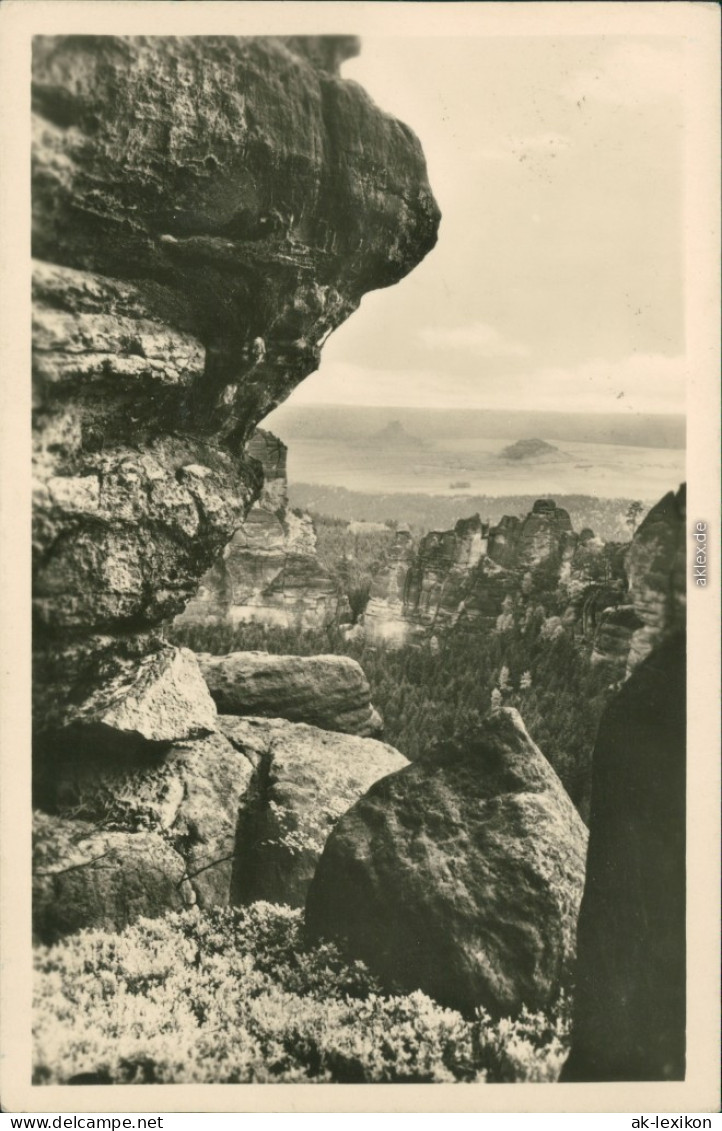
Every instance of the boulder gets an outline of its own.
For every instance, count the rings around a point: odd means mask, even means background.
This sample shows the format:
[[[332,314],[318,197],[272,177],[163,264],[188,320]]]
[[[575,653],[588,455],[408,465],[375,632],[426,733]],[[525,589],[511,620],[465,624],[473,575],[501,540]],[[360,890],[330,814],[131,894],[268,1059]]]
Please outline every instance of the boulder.
[[[437,758],[420,761],[379,781],[339,822],[328,840],[309,891],[306,907],[308,928],[317,936],[343,940],[352,955],[364,960],[388,984],[410,992],[419,988],[443,1004],[470,1014],[479,1005],[498,1015],[518,1012],[522,1005],[542,1009],[555,998],[574,960],[577,915],[582,892],[587,830],[553,770],[530,739],[517,712],[509,709],[490,716],[472,741]]]
[[[287,656],[251,651],[218,656],[200,654],[198,658],[201,670],[219,710],[225,714],[266,716],[307,723],[322,729],[364,736],[375,736],[381,732],[380,717],[371,704],[369,684],[359,664],[348,657],[331,655],[309,656]]]
[[[158,915],[167,911],[184,909],[194,903],[194,892],[184,877],[186,868],[184,860],[159,833],[133,833],[104,829],[87,822],[38,813],[34,817],[33,885],[33,934],[38,941],[48,944],[69,933],[91,927],[112,931],[120,930],[140,917]]]
[[[578,957],[571,1053],[562,1074],[568,1081],[620,1081],[681,1080],[685,1077],[686,935],[685,892],[686,844],[686,655],[684,634],[677,634],[660,645],[633,673],[604,712],[594,750],[587,874],[578,927]]]
[[[61,720],[56,720],[52,742],[67,746],[78,746],[90,751],[99,758],[114,755],[120,750],[144,747],[149,751],[177,742],[202,736],[216,729],[216,709],[202,675],[195,654],[188,649],[167,646],[137,658],[118,662],[118,670],[103,682],[91,687],[90,693],[78,703],[69,703]],[[50,742],[46,732],[44,746]]]
[[[233,893],[234,902],[249,903],[259,899],[303,907],[311,879],[327,839],[339,818],[379,779],[407,765],[406,758],[390,746],[371,739],[334,733],[302,724],[294,724],[278,719],[220,717],[220,724],[231,743],[258,767],[251,798],[243,810],[238,830],[236,882]]]
[[[151,759],[146,750],[112,760],[89,756],[88,750],[69,750],[54,763],[53,772],[36,798],[48,812],[63,819],[69,829],[75,820],[83,826],[92,821],[96,829],[111,830],[131,835],[149,834],[160,839],[183,865],[182,876],[200,905],[226,905],[230,902],[239,815],[245,803],[254,772],[252,764],[220,733],[203,739],[174,745]],[[153,915],[172,909],[156,892]],[[114,867],[123,870],[125,856]],[[131,840],[121,842],[131,850]]]
[[[263,470],[263,487],[259,497],[215,564],[202,578],[197,593],[175,621],[176,625],[259,623],[282,627],[319,628],[339,620],[346,612],[346,603],[338,585],[316,555],[316,535],[311,516],[289,509],[286,473],[286,445],[268,431],[257,428],[246,447],[247,454],[259,462]]]

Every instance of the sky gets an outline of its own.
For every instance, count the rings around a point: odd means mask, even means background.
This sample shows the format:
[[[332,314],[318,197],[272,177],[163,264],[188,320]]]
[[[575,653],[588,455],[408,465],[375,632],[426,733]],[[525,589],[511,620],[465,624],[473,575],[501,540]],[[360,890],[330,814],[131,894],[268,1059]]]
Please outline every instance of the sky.
[[[563,36],[481,38],[364,38],[361,55],[343,64],[343,75],[362,84],[380,107],[405,121],[419,135],[427,160],[430,182],[443,214],[437,246],[401,284],[365,296],[359,310],[326,342],[320,369],[292,395],[293,404],[328,403],[603,412],[683,412],[686,374],[683,287],[683,230],[684,60],[681,40],[673,37]]]

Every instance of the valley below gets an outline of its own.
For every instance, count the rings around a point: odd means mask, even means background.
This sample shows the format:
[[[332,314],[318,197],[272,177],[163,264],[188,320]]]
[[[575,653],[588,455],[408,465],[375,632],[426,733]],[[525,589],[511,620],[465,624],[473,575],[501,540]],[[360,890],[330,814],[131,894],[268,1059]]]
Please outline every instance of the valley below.
[[[410,494],[479,496],[541,495],[585,495],[612,498],[638,498],[651,505],[672,485],[685,479],[685,452],[681,449],[638,447],[607,443],[555,442],[559,455],[513,461],[503,458],[499,453],[519,438],[511,435],[497,438],[439,438],[420,448],[394,448],[376,446],[359,439],[353,444],[333,439],[289,440],[289,478],[292,483],[341,488],[367,494]]]

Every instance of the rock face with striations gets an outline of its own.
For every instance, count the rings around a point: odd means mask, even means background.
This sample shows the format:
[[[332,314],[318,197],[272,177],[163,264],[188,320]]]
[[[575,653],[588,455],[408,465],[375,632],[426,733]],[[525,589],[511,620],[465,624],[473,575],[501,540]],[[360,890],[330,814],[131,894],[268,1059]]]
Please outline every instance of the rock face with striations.
[[[442,1003],[468,1014],[481,1005],[498,1015],[547,1005],[556,995],[574,960],[577,915],[583,886],[586,830],[554,771],[530,739],[516,711],[505,710],[487,719],[473,744],[442,761],[421,761],[381,780],[339,821],[324,850],[306,901],[307,922],[314,935],[339,938],[388,983],[410,990],[421,989]]]
[[[383,729],[381,717],[371,704],[369,684],[359,664],[349,657],[333,655],[288,656],[252,651],[216,656],[201,654],[198,658],[202,673],[219,710],[225,715],[257,715],[306,723],[326,729],[367,737],[377,736]]]
[[[361,87],[340,78],[339,64],[359,48],[354,38],[40,36],[33,43],[33,464],[34,468],[33,575],[36,786],[40,797],[51,796],[65,757],[93,758],[99,789],[115,772],[114,758],[147,757],[150,776],[180,741],[209,743],[214,711],[187,657],[163,644],[160,628],[183,609],[246,517],[262,488],[261,465],[245,448],[258,422],[318,365],[321,342],[357,308],[365,292],[397,283],[434,247],[439,219],[419,143],[409,129],[378,109]],[[77,817],[86,846],[93,829]],[[149,902],[129,898],[127,905],[149,911]],[[118,864],[139,855],[121,850]],[[74,820],[53,810],[51,820]],[[62,875],[85,875],[85,866]]]
[[[198,592],[174,622],[179,625],[202,624],[232,624],[256,622],[284,627],[296,626],[304,629],[324,627],[348,617],[347,603],[335,581],[316,556],[316,535],[311,516],[289,510],[286,471],[286,446],[270,432],[257,428],[246,447],[247,455],[258,460],[263,470],[263,490],[219,559],[201,580]]]

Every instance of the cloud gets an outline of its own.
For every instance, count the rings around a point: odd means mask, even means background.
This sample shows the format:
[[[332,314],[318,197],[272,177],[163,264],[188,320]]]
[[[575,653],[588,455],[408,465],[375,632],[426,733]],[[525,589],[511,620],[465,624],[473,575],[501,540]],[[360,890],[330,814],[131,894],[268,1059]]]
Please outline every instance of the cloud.
[[[682,97],[684,90],[684,77],[681,52],[671,47],[661,47],[637,43],[625,42],[609,49],[602,57],[597,66],[578,70],[562,88],[562,96],[581,104],[587,99],[623,106],[649,105],[666,99]]]
[[[424,344],[430,347],[446,350],[450,348],[471,351],[477,356],[489,358],[498,357],[529,357],[529,349],[522,344],[508,341],[493,327],[481,322],[476,322],[470,325],[453,327],[424,327],[419,332],[419,336]]]

